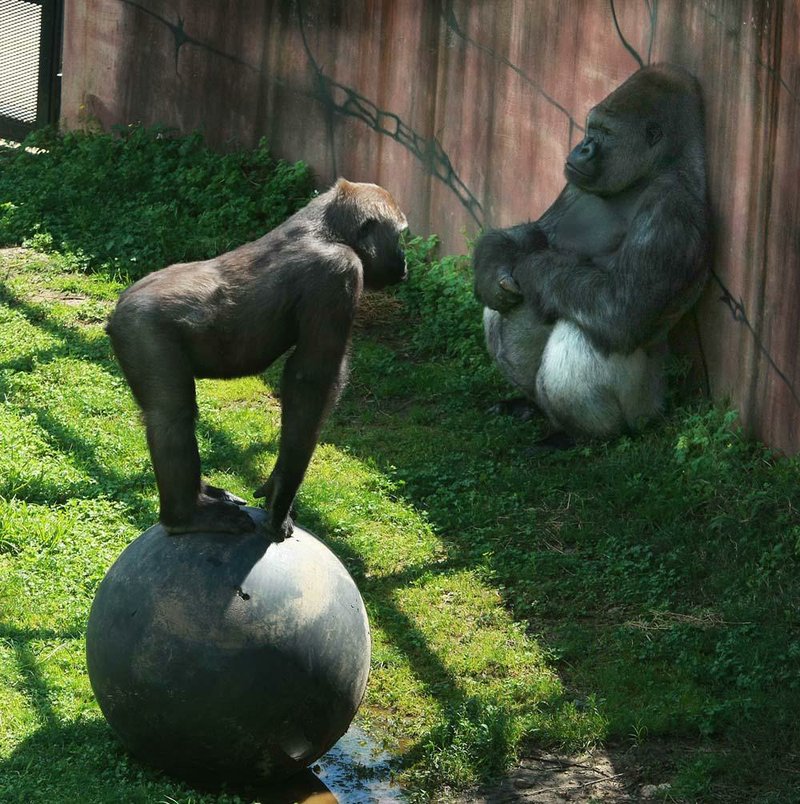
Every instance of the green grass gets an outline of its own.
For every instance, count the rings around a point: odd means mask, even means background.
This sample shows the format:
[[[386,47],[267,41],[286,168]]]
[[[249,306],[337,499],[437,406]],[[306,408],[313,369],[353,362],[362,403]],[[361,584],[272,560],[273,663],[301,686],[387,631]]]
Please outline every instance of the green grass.
[[[530,453],[538,427],[484,413],[506,391],[482,351],[479,314],[463,259],[431,260],[433,242],[414,241],[410,282],[393,295],[368,297],[353,351],[351,382],[325,429],[299,498],[299,518],[345,561],[365,597],[374,637],[372,674],[358,721],[396,756],[396,770],[411,800],[423,801],[494,779],[527,752],[607,747],[617,770],[636,783],[671,783],[668,801],[800,802],[800,520],[797,489],[800,466],[742,438],[731,415],[702,401],[674,402],[667,417],[640,437],[545,455]],[[119,552],[158,516],[155,488],[139,417],[110,351],[101,323],[121,287],[110,278],[120,265],[101,258],[17,249],[0,253],[0,718],[0,802],[233,802],[253,799],[199,793],[134,762],[115,741],[92,698],[83,659],[83,634],[94,590]],[[200,442],[207,476],[246,497],[266,476],[275,457],[279,421],[275,367],[262,377],[200,384]]]
[[[83,630],[95,587],[121,548],[157,517],[155,491],[138,416],[113,360],[98,317],[85,311],[107,309],[120,288],[105,280],[70,273],[61,260],[15,250],[0,257],[3,281],[0,314],[0,390],[5,401],[0,414],[4,445],[0,467],[0,641],[5,683],[0,688],[0,800],[59,801],[87,801],[130,800],[143,796],[187,794],[126,759],[102,723],[90,693],[83,661]],[[369,697],[363,708],[364,721],[415,758],[414,771],[432,787],[443,780],[464,784],[503,769],[524,731],[563,719],[574,721],[577,742],[593,740],[593,715],[577,716],[544,652],[508,614],[497,591],[473,568],[450,561],[447,546],[421,511],[398,491],[400,485],[370,459],[359,459],[348,446],[325,444],[318,450],[301,499],[300,520],[311,524],[347,562],[364,591],[374,630],[374,665]],[[245,495],[265,476],[274,457],[279,411],[273,392],[274,370],[268,378],[201,383],[199,433],[208,476]],[[344,433],[359,427],[347,410],[360,402],[354,395],[343,407]],[[44,736],[51,747],[41,755]],[[119,776],[109,789],[109,773]],[[67,302],[58,296],[70,287]]]

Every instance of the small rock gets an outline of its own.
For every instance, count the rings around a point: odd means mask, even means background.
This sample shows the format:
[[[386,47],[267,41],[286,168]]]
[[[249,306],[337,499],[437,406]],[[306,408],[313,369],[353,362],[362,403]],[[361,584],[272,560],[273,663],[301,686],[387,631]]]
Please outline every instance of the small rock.
[[[652,799],[657,797],[661,794],[669,792],[671,785],[668,783],[663,783],[659,784],[653,784],[643,785],[640,789],[640,795],[642,799]]]

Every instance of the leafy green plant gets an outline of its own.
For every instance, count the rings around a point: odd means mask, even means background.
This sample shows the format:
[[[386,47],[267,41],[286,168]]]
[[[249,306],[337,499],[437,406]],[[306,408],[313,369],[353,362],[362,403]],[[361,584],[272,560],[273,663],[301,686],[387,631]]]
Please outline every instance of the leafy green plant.
[[[465,366],[481,367],[486,365],[481,318],[481,306],[472,294],[472,275],[468,257],[448,255],[437,259],[438,238],[432,236],[427,238],[415,237],[410,239],[406,248],[409,271],[409,281],[397,289],[396,294],[403,302],[407,311],[414,319],[415,325],[410,334],[411,343],[422,355],[454,358]]]
[[[217,154],[204,146],[201,135],[178,136],[166,129],[132,126],[107,134],[71,132],[59,136],[47,130],[31,134],[20,148],[0,148],[0,246],[26,243],[34,248],[71,254],[88,270],[102,269],[127,281],[174,262],[208,258],[265,233],[307,202],[312,192],[311,173],[303,163],[290,164],[274,158],[263,140],[256,149]]]
[[[513,715],[503,708],[477,699],[472,699],[447,712],[441,723],[431,731],[422,748],[424,759],[418,781],[424,789],[448,787],[463,788],[482,779],[499,777],[515,758],[518,744],[524,728],[521,718]]]

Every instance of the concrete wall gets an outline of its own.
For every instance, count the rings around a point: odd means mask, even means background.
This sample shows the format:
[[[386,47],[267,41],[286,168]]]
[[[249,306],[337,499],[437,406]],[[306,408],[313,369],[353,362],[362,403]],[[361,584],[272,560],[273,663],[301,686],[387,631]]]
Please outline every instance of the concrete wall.
[[[699,357],[709,390],[717,398],[733,398],[750,432],[786,452],[800,451],[800,364],[797,347],[800,313],[800,0],[364,0],[67,0],[62,107],[65,125],[78,126],[92,117],[105,126],[138,121],[202,130],[214,146],[252,145],[263,135],[277,155],[310,163],[324,185],[338,175],[385,184],[399,199],[417,233],[438,232],[447,251],[464,252],[467,241],[482,225],[505,225],[539,216],[561,189],[563,157],[580,136],[586,111],[642,64],[675,61],[699,76],[706,95],[710,180],[717,230],[714,278],[696,312],[681,325],[677,340]]]

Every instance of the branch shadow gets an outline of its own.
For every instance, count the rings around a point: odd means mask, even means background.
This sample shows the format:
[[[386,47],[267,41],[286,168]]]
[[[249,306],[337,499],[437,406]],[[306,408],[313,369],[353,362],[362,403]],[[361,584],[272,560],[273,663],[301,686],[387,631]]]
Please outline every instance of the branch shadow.
[[[394,593],[424,578],[448,577],[470,565],[458,554],[452,560],[426,563],[381,577],[369,577],[362,557],[348,544],[349,533],[341,527],[341,523],[306,506],[301,501],[298,505],[298,521],[303,521],[303,527],[321,535],[353,576],[367,604],[372,622],[386,634],[391,643],[408,657],[415,677],[426,694],[442,705],[443,718],[422,736],[411,742],[391,759],[391,763],[400,768],[414,765],[433,746],[445,746],[453,739],[459,718],[466,714],[483,719],[488,715],[492,722],[488,725],[493,734],[492,749],[498,758],[512,755],[515,747],[509,731],[504,730],[510,716],[499,707],[495,708],[484,699],[468,693],[455,675],[429,643],[426,635],[410,617],[393,601]],[[497,774],[490,761],[484,766],[475,767],[477,783],[483,785],[496,779]],[[557,705],[561,695],[543,696],[540,705],[544,708]],[[415,507],[414,498],[404,498],[408,506]],[[446,540],[449,548],[453,546],[452,540]]]

